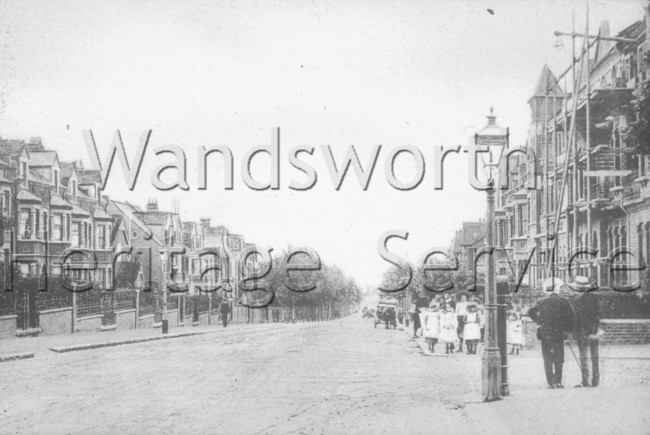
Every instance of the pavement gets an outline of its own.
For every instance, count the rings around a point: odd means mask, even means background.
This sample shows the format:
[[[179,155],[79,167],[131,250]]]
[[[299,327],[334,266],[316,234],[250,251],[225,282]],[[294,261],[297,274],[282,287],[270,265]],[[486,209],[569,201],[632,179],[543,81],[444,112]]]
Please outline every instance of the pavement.
[[[603,345],[599,346],[600,362],[600,385],[596,388],[575,388],[581,381],[581,373],[578,361],[579,355],[577,346],[566,344],[563,377],[565,388],[560,390],[548,390],[546,383],[540,347],[521,351],[519,355],[508,355],[509,396],[490,403],[483,403],[479,384],[473,388],[473,396],[463,404],[476,433],[491,434],[538,433],[553,434],[570,432],[590,434],[623,433],[650,433],[650,412],[647,407],[650,402],[650,345]],[[430,354],[426,340],[421,337],[413,338],[413,329],[400,326],[411,342],[416,344],[423,356],[457,359],[466,358],[481,364],[483,345],[479,344],[477,355],[458,354],[447,355],[437,350],[442,346],[436,345],[436,354]]]
[[[267,324],[203,334],[64,353],[47,352],[35,358],[2,363],[0,374],[0,419],[3,433],[257,433],[261,434],[308,433],[519,433],[648,433],[647,408],[650,398],[648,346],[605,347],[600,388],[546,390],[540,351],[530,350],[510,359],[510,396],[497,402],[483,403],[480,396],[481,356],[457,354],[447,357],[428,357],[411,337],[400,330],[373,329],[372,321],[355,316],[329,322],[294,324]],[[565,385],[579,380],[579,372],[566,354]]]
[[[52,352],[65,352],[136,343],[154,340],[179,338],[188,336],[221,332],[227,330],[238,330],[248,328],[257,328],[264,327],[263,324],[236,324],[228,325],[225,329],[221,324],[215,325],[190,326],[170,328],[168,334],[162,334],[161,328],[150,328],[88,332],[69,334],[31,336],[0,339],[0,363],[16,359],[46,356]]]

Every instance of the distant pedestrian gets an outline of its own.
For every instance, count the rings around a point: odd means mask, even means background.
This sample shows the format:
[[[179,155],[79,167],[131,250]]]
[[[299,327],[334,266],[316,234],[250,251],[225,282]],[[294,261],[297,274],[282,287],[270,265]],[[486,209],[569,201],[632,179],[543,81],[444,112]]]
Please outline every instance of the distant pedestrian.
[[[220,308],[220,312],[222,320],[223,327],[227,327],[228,323],[228,316],[230,312],[230,308],[229,303],[228,301],[224,299],[221,304]]]
[[[421,309],[428,305],[428,301],[422,296],[418,293],[414,298],[411,307],[410,311],[413,319],[413,337],[417,337],[420,330],[422,326],[420,314]]]
[[[445,354],[454,354],[454,344],[458,339],[457,329],[458,325],[458,321],[454,310],[451,304],[447,303],[444,310],[441,314],[440,319],[440,331],[439,340],[441,343],[445,343],[446,349]]]
[[[459,352],[463,352],[464,332],[464,321],[467,314],[467,307],[468,303],[467,299],[467,295],[463,294],[460,297],[460,301],[457,302],[455,309],[457,318],[458,326],[457,330],[459,337]]]
[[[438,341],[440,333],[440,313],[438,305],[434,305],[425,310],[423,326],[424,330],[423,334],[429,346],[429,351],[434,354],[435,351],[435,345]]]
[[[520,350],[523,349],[524,341],[523,322],[514,310],[508,313],[507,330],[507,342],[511,347],[510,355],[519,355]]]
[[[569,302],[558,294],[560,287],[551,285],[543,290],[550,295],[542,300],[529,310],[528,314],[534,322],[540,325],[537,332],[537,336],[541,343],[546,377],[549,389],[564,388],[562,382],[562,375],[564,359],[564,341],[574,329],[574,314]]]
[[[599,384],[599,326],[601,315],[601,307],[597,296],[591,291],[596,288],[586,277],[578,276],[573,282],[568,284],[570,288],[576,291],[583,292],[574,302],[574,309],[576,318],[575,333],[580,355],[580,363],[582,374],[582,381],[580,386],[585,387],[590,386],[589,381],[589,373],[588,354],[590,354],[592,370],[591,386],[596,388]]]
[[[478,342],[481,336],[480,327],[480,319],[476,309],[477,307],[476,303],[470,301],[466,308],[467,312],[463,319],[463,338],[465,342],[467,350],[467,354],[476,354]]]

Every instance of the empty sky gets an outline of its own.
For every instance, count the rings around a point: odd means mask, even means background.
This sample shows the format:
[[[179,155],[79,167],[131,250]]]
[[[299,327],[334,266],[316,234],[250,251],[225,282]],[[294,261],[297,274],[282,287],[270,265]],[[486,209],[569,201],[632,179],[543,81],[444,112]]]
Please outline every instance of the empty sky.
[[[562,51],[554,48],[554,30],[570,30],[572,9],[580,31],[585,22],[585,3],[565,1],[393,1],[271,2],[137,1],[86,2],[58,1],[7,1],[0,3],[0,136],[8,138],[42,137],[46,147],[58,150],[62,160],[82,159],[90,165],[80,130],[93,129],[103,160],[114,129],[121,129],[129,159],[133,158],[141,130],[154,130],[136,189],[129,191],[116,170],[111,176],[107,193],[114,198],[127,199],[145,206],[147,198],[157,196],[162,207],[169,207],[173,198],[179,199],[183,218],[194,219],[207,215],[253,242],[281,250],[289,244],[316,248],[324,261],[337,263],[364,284],[376,284],[387,263],[378,256],[376,245],[382,233],[399,228],[410,232],[409,241],[392,240],[389,249],[416,262],[428,247],[447,246],[463,220],[477,220],[485,215],[485,193],[475,191],[467,184],[465,156],[451,156],[445,167],[445,189],[433,191],[433,147],[465,144],[475,128],[483,126],[490,105],[494,105],[499,123],[511,129],[513,145],[524,144],[529,120],[527,101],[544,62],[557,72],[570,62],[569,42]],[[281,127],[283,156],[292,146],[315,146],[314,155],[302,157],[319,172],[316,187],[303,193],[288,189],[291,178],[301,182],[305,177],[282,158],[280,191],[252,191],[244,185],[238,172],[243,154],[252,147],[269,144],[271,127]],[[338,162],[353,143],[365,165],[373,145],[383,145],[369,190],[363,191],[351,172],[340,191],[334,190],[319,146],[330,145]],[[385,154],[400,145],[416,145],[424,155],[427,165],[423,183],[412,192],[397,191],[388,185],[384,176]],[[153,148],[173,144],[186,149],[190,191],[156,192],[149,181],[152,170],[170,157],[155,157]],[[235,158],[235,189],[224,191],[219,157],[211,158],[208,191],[197,191],[197,150],[198,146],[229,145]],[[591,1],[591,26],[595,30],[602,19],[608,19],[614,33],[644,16],[641,1]],[[415,167],[405,156],[397,165],[397,175],[407,182]],[[268,160],[260,157],[253,163],[253,173],[264,182]]]

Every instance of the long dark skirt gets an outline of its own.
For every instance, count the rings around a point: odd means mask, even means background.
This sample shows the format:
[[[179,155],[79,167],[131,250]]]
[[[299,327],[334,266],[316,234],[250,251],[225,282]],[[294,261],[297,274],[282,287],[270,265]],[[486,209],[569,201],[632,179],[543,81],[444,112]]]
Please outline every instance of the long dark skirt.
[[[418,312],[412,314],[413,319],[414,335],[416,335],[418,330],[419,328],[420,330],[421,326],[420,316]]]

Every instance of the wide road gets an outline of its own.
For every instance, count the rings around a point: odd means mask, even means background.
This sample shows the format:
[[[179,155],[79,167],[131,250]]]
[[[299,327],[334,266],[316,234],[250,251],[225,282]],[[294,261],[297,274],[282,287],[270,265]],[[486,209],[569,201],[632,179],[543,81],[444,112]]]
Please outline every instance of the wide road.
[[[472,357],[430,358],[421,356],[401,330],[374,329],[369,321],[353,316],[331,322],[288,325],[271,324],[265,329],[230,331],[199,336],[55,355],[31,360],[3,363],[0,375],[0,432],[5,433],[301,433],[389,433],[472,432],[472,427],[461,403],[478,383],[480,360]]]

